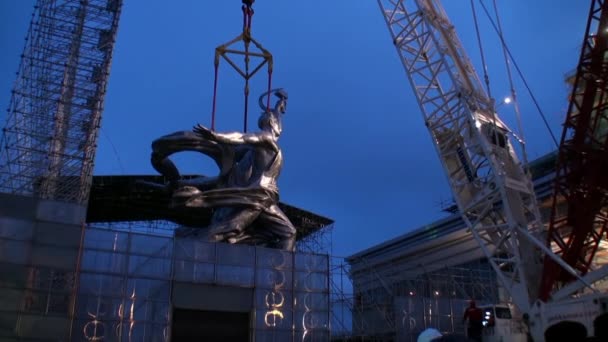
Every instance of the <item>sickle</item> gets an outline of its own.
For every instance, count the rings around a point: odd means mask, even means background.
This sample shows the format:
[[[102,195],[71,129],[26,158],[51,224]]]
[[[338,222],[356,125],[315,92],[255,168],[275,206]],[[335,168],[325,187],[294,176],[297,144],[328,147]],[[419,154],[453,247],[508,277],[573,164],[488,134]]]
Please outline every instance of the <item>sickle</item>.
[[[283,88],[277,88],[264,92],[259,98],[259,105],[261,109],[265,112],[267,112],[271,110],[265,106],[263,99],[265,97],[270,93],[274,93],[282,101],[286,100],[288,98],[287,94],[284,90]]]

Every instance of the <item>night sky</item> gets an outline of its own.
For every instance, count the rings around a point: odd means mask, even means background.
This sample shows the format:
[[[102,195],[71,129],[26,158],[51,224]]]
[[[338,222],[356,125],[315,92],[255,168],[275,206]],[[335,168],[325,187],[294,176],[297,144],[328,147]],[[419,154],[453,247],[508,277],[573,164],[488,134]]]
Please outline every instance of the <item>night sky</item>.
[[[284,153],[285,165],[279,182],[282,201],[333,219],[337,222],[333,232],[333,254],[345,256],[410,231],[444,216],[439,203],[450,200],[451,194],[415,98],[376,1],[370,0],[296,1],[259,0],[254,4],[253,36],[275,55],[273,86],[285,88],[290,96],[280,141]],[[155,138],[176,131],[190,129],[195,123],[210,125],[213,89],[213,59],[215,47],[237,36],[241,32],[242,18],[239,1],[161,0],[125,0],[119,28],[96,158],[95,174],[156,174],[149,163],[150,144]],[[576,68],[590,2],[579,0],[497,0],[506,41],[558,139],[567,106],[568,88],[563,78]],[[35,0],[0,0],[0,121],[4,126],[9,99]],[[216,128],[220,131],[242,130],[244,81],[226,63],[222,63],[219,73]],[[556,148],[520,78],[514,74],[530,159],[534,159]],[[493,95],[499,101],[509,94],[504,61],[498,40],[481,8],[476,6]],[[444,0],[443,5],[479,75],[483,79],[481,60],[469,1]],[[187,153],[175,159],[182,172],[212,175],[218,171],[212,161],[204,156]],[[249,128],[255,129],[258,113],[257,98],[266,88],[266,75],[262,72],[251,84]],[[504,121],[515,130],[516,122],[512,105],[503,105],[497,109]],[[491,10],[492,0],[483,0]]]

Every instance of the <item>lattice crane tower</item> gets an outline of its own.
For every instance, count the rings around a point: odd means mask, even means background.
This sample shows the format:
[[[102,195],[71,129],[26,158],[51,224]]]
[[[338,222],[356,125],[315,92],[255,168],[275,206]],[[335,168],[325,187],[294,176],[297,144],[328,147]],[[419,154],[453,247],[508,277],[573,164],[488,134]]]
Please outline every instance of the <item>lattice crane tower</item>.
[[[520,162],[510,141],[511,131],[498,117],[494,101],[484,90],[480,81],[441,5],[440,0],[377,0],[406,73],[413,88],[426,124],[446,174],[462,218],[494,270],[500,283],[520,311],[529,318],[529,328],[534,339],[542,340],[545,328],[563,319],[564,312],[591,327],[590,321],[604,310],[607,298],[590,285],[593,281],[605,278],[608,268],[602,268],[595,279],[585,279],[565,260],[551,250],[543,239],[546,233],[539,211],[532,182],[526,167]],[[543,257],[561,268],[570,278],[579,280],[574,288],[563,288],[556,292],[539,296],[543,273],[548,270],[540,263]],[[584,289],[592,294],[569,296]],[[595,89],[589,92],[591,99],[599,93]],[[597,64],[601,65],[604,54],[600,55]],[[596,165],[602,165],[598,158]],[[552,297],[552,301],[542,301]]]
[[[123,0],[38,0],[29,28],[24,49],[9,105],[7,121],[0,139],[0,192],[30,196],[79,204],[86,204],[91,183],[96,144],[116,35]]]
[[[420,106],[424,120],[437,150],[462,217],[496,273],[501,284],[522,312],[530,311],[538,297],[543,267],[540,261],[543,254],[574,277],[579,277],[570,265],[550,250],[542,240],[545,230],[540,215],[531,179],[524,165],[520,162],[510,141],[511,131],[500,119],[495,111],[495,102],[485,91],[455,32],[444,11],[439,0],[377,0],[402,63]]]

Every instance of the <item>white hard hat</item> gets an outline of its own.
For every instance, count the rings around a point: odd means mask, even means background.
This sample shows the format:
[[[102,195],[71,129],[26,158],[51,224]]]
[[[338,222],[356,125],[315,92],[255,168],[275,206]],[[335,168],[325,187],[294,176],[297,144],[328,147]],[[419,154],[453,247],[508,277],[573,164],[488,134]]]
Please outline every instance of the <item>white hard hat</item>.
[[[431,328],[426,328],[418,337],[417,342],[429,342],[436,338],[441,337],[442,335],[437,329]]]

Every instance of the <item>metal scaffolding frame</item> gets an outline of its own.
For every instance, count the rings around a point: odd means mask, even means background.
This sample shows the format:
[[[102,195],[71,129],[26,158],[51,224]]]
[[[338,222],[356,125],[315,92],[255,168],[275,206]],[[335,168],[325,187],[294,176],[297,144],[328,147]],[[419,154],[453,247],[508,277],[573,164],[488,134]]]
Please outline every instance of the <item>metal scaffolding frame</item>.
[[[173,233],[178,224],[163,219],[138,221],[79,224],[84,221],[91,188],[94,156],[122,0],[38,0],[27,35],[19,69],[12,93],[5,127],[0,138],[0,199],[9,210],[0,214],[0,273],[4,274],[0,287],[0,336],[7,338],[28,339],[96,340],[104,336],[112,336],[119,340],[152,336],[157,340],[167,340],[170,320],[168,286],[173,277],[195,277],[191,270],[174,266],[194,264],[192,260],[182,260],[170,253],[178,243]],[[329,312],[328,255],[331,249],[331,225],[325,220],[297,208],[289,207],[291,213],[296,216],[302,239],[298,243],[298,249],[310,252],[293,255],[292,267],[281,274],[294,280],[289,291],[294,304],[282,313],[279,303],[265,304],[262,290],[271,287],[273,297],[280,288],[263,282],[266,278],[248,272],[249,279],[257,284],[255,312],[267,326],[255,336],[268,339],[295,334],[296,338],[322,340],[329,339]],[[255,263],[259,273],[277,271],[256,263],[277,258],[265,258],[262,254],[280,254],[284,252],[248,246],[212,246],[229,254],[237,250],[255,250],[261,257],[243,258],[238,262]],[[220,265],[230,276],[241,275],[233,265]],[[180,239],[180,245],[197,244],[195,240]],[[131,284],[138,283],[137,299]],[[204,260],[199,266],[210,267],[211,263]],[[216,279],[222,280],[225,275],[218,274]]]
[[[120,13],[123,0],[38,0],[26,38],[26,42],[10,101],[7,120],[0,139],[0,192],[23,195],[82,204],[87,202],[90,188],[96,144]]]
[[[332,239],[332,235],[334,224],[332,223],[317,230],[313,231],[301,239],[296,243],[296,250],[299,251],[318,254],[325,254],[330,255],[331,253],[333,240]]]
[[[479,259],[465,264],[447,267],[431,272],[422,271],[418,274],[402,273],[389,276],[369,265],[364,271],[353,275],[347,265],[341,265],[340,269],[354,279],[354,293],[344,289],[343,284],[337,283],[332,284],[335,295],[332,297],[334,330],[344,329],[345,321],[352,322],[352,332],[335,337],[345,340],[358,340],[391,341],[395,340],[414,341],[421,331],[430,327],[438,329],[445,333],[463,333],[465,328],[461,321],[463,312],[471,298],[482,304],[491,304],[499,301],[499,288],[495,273],[485,259]],[[348,310],[349,317],[339,310]],[[394,263],[391,267],[398,267],[398,263]],[[335,275],[337,267],[331,271]],[[357,261],[365,263],[364,258]]]
[[[94,222],[89,225],[97,229],[103,229],[161,236],[173,236],[180,225],[174,222],[166,220],[150,220],[146,221],[133,221],[111,222]],[[296,250],[300,252],[319,254],[325,254],[330,255],[332,243],[332,239],[331,235],[333,228],[333,223],[309,234],[297,241]]]
[[[348,264],[336,265],[335,269],[342,269],[354,283],[352,288],[335,282],[334,306],[340,307],[339,303],[347,303],[343,307],[349,309],[352,332],[339,337],[344,341],[364,340],[387,341],[392,340],[415,341],[418,334],[425,328],[432,327],[447,332],[462,333],[465,327],[461,322],[463,312],[468,300],[473,298],[480,304],[494,304],[507,300],[500,288],[495,273],[484,258],[475,259],[470,248],[477,250],[476,244],[470,245],[473,238],[465,233],[465,224],[454,215],[402,236],[403,242],[389,241],[347,258]],[[535,178],[534,186],[538,198],[547,200],[551,194],[555,154],[550,154],[530,163],[531,171]],[[453,242],[459,240],[460,251],[448,251],[444,245],[437,246],[431,245],[442,239]],[[548,217],[551,203],[544,203],[540,210]],[[442,258],[427,253],[445,253]],[[456,260],[464,260],[448,265],[444,263]],[[341,322],[334,322],[334,332],[336,326],[341,327]],[[465,259],[458,259],[458,255],[466,255]],[[334,314],[334,321],[341,316]]]
[[[182,307],[174,301],[197,300],[179,295],[179,289],[174,294],[172,288],[178,283],[249,288],[253,290],[250,334],[257,340],[308,340],[309,336],[315,340],[329,340],[329,299],[327,279],[329,270],[328,255],[309,253],[290,253],[280,250],[241,245],[232,245],[168,236],[160,231],[153,233],[140,233],[147,229],[145,221],[126,229],[124,225],[115,230],[108,226],[87,226],[84,242],[81,269],[78,273],[80,284],[77,294],[78,298],[72,333],[77,340],[95,340],[108,339],[120,341],[132,340],[169,341],[171,336],[172,308]],[[200,299],[210,294],[200,293]]]

